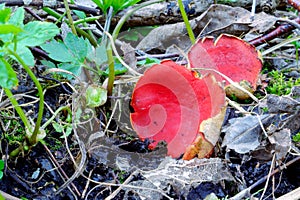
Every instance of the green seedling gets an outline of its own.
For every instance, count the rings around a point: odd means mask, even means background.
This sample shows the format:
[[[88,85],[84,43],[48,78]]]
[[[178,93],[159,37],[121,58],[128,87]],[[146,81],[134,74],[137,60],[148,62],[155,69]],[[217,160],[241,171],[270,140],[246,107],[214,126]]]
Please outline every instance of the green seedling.
[[[98,107],[102,105],[104,105],[107,100],[107,91],[103,88],[99,86],[95,85],[89,85],[86,91],[86,102],[87,106],[91,107],[92,108]]]
[[[298,85],[300,84],[300,78],[296,79],[290,78],[289,79],[282,73],[275,70],[271,72],[270,71],[269,75],[271,78],[271,80],[268,85],[266,89],[268,93],[275,94],[280,96],[282,95],[286,95],[290,93],[293,86]]]
[[[40,130],[44,107],[44,97],[41,85],[37,78],[30,68],[29,66],[34,65],[34,57],[28,47],[38,46],[42,44],[46,41],[52,38],[60,32],[56,25],[46,22],[33,21],[23,25],[24,15],[24,10],[21,6],[13,14],[10,8],[6,8],[3,3],[0,6],[0,42],[0,85],[4,90],[21,119],[25,125],[27,142],[29,143],[23,146],[32,146],[36,144],[43,134],[43,130]],[[11,59],[20,64],[35,84],[38,91],[38,95],[40,99],[37,120],[34,122],[27,118],[24,112],[10,90],[18,85],[18,80],[13,68],[8,60],[12,60]],[[15,153],[20,152],[17,149]]]
[[[299,143],[300,141],[300,132],[298,133],[292,137],[293,141],[297,143]]]

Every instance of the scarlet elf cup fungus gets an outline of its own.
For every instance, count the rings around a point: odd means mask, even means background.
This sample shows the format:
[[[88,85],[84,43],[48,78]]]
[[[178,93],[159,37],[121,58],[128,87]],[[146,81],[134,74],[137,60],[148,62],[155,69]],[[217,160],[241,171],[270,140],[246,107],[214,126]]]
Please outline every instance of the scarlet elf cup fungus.
[[[169,155],[175,158],[186,153],[185,159],[191,159],[191,155],[195,155],[194,150],[198,151],[199,147],[195,148],[191,148],[191,144],[194,147],[196,140],[198,141],[199,137],[203,138],[203,147],[207,148],[204,152],[210,152],[215,144],[206,140],[202,133],[199,132],[200,125],[203,121],[214,117],[220,113],[225,103],[225,92],[215,80],[213,76],[209,74],[200,79],[194,76],[194,73],[182,66],[178,65],[172,61],[165,61],[160,64],[154,65],[145,72],[144,76],[139,79],[133,92],[131,104],[135,112],[131,114],[131,119],[132,125],[141,139],[149,138],[153,143],[149,147],[154,149],[159,141],[166,141]],[[186,152],[192,150],[194,153]]]
[[[241,91],[230,85],[230,83],[221,76],[211,70],[204,70],[207,69],[212,69],[217,71],[225,75],[235,82],[239,83],[243,87],[250,92],[256,91],[256,85],[257,79],[262,67],[262,63],[259,52],[256,51],[255,47],[251,45],[239,38],[234,36],[224,34],[219,36],[215,41],[213,37],[207,37],[197,41],[192,47],[188,54],[189,63],[192,68],[200,68],[199,71],[201,74],[212,73],[216,77],[217,81],[221,81],[225,80],[225,87],[227,95],[231,95],[234,94],[237,98],[242,99],[248,98],[248,95]]]

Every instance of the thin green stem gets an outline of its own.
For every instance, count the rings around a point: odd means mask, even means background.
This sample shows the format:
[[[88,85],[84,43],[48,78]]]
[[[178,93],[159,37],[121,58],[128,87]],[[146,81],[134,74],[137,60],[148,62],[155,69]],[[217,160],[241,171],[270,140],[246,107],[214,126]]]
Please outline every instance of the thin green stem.
[[[70,26],[74,35],[77,35],[76,29],[73,23],[73,19],[71,15],[71,11],[68,4],[67,0],[64,0],[64,4],[66,11],[69,23]]]
[[[72,114],[72,112],[69,106],[61,106],[63,107],[59,107],[52,116],[52,117],[47,120],[42,126],[42,129],[44,129],[53,121],[60,111],[65,110],[67,110],[69,114]]]
[[[128,10],[126,14],[122,16],[115,28],[112,35],[115,42],[115,40],[116,40],[121,29],[123,25],[130,16],[137,10],[152,4],[159,3],[165,0],[152,0],[154,1],[149,1],[142,3],[139,5],[129,10]]]
[[[108,96],[112,96],[113,87],[114,83],[115,76],[114,63],[113,55],[110,43],[109,41],[107,47],[106,52],[108,57],[108,61],[109,75],[108,80],[107,91]]]
[[[30,145],[35,145],[37,142],[37,135],[39,132],[40,127],[43,115],[44,107],[44,96],[42,87],[40,83],[37,78],[32,71],[26,64],[20,56],[15,52],[8,49],[8,53],[14,56],[21,65],[22,65],[24,69],[33,81],[37,88],[39,97],[40,98],[39,105],[38,115],[37,117],[36,124],[31,137],[30,136],[29,141]]]
[[[43,7],[43,10],[50,15],[54,17],[60,21],[61,21],[63,17],[65,14],[63,15],[60,14],[54,10],[48,7]]]
[[[189,22],[187,15],[185,11],[184,4],[183,6],[182,0],[178,0],[178,2],[181,14],[185,24],[190,40],[192,44],[195,44],[196,40],[192,29]]]
[[[83,36],[89,40],[91,44],[95,47],[97,47],[97,45],[98,45],[96,40],[89,34],[87,33],[83,30],[77,27],[76,28],[77,32],[82,36]]]
[[[25,126],[29,131],[33,131],[30,129],[32,128],[31,125],[28,120],[25,114],[17,101],[14,97],[10,89],[4,88],[4,90],[7,96],[11,102],[13,106],[17,112]]]
[[[92,17],[87,17],[83,19],[81,19],[74,21],[74,25],[76,25],[88,22],[92,22],[97,20],[101,18],[101,16],[96,16]]]

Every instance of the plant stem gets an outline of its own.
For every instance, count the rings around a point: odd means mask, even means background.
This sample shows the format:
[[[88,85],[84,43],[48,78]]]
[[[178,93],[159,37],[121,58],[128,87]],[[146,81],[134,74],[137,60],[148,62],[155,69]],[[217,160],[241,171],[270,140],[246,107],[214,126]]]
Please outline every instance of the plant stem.
[[[190,40],[192,44],[195,44],[196,40],[192,29],[189,22],[187,15],[185,11],[184,4],[183,6],[182,0],[178,0],[178,2],[181,14],[185,24]]]
[[[80,19],[76,21],[75,20],[73,24],[76,25],[81,24],[87,22],[92,22],[97,20],[101,18],[101,16],[96,16],[92,17],[87,17],[83,19]]]
[[[77,35],[76,28],[75,28],[71,14],[71,13],[67,0],[64,0],[64,4],[66,11],[69,22],[69,24],[72,30],[72,33],[75,35]]]
[[[123,25],[130,16],[137,10],[152,4],[158,3],[163,1],[165,0],[152,0],[154,1],[149,1],[142,3],[136,7],[133,8],[127,11],[125,15],[122,16],[115,28],[112,35],[115,42],[115,40],[116,40],[121,29]]]
[[[111,45],[109,41],[108,42],[108,43],[106,51],[108,59],[108,63],[109,73],[107,89],[107,94],[108,96],[112,96],[112,94],[114,82],[115,77],[114,62],[112,51]]]
[[[32,71],[26,64],[20,56],[15,52],[8,49],[9,54],[13,55],[17,60],[23,67],[33,81],[37,88],[39,97],[40,98],[39,105],[38,115],[37,117],[36,124],[31,137],[29,139],[29,144],[31,145],[35,145],[37,142],[37,135],[39,132],[40,127],[43,115],[44,107],[44,97],[43,90],[40,83],[37,78]]]
[[[67,110],[69,114],[73,115],[72,114],[72,112],[69,106],[61,106],[63,107],[59,107],[52,116],[52,117],[47,120],[47,122],[46,122],[42,125],[42,129],[45,129],[53,120],[58,114],[59,112],[63,110]]]
[[[14,97],[10,89],[4,88],[4,90],[7,96],[11,102],[13,106],[17,112],[25,126],[30,132],[31,130],[31,126],[25,114],[17,101]]]

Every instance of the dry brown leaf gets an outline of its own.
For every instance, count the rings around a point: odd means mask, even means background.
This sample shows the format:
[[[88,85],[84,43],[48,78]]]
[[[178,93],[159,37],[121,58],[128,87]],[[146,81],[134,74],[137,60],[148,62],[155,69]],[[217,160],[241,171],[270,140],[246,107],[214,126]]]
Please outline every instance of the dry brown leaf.
[[[218,4],[209,7],[203,14],[196,18],[190,21],[191,26],[197,36],[201,31],[202,33],[201,37],[205,35],[210,35],[217,36],[225,33],[238,36],[243,35],[249,32],[249,31],[264,32],[268,30],[273,26],[277,19],[273,16],[264,13],[260,13],[256,14],[252,22],[250,18],[251,13],[247,10],[243,8],[239,7],[234,7]],[[191,44],[188,39],[185,25],[181,21],[181,23],[172,24],[161,26],[153,30],[138,44],[136,48],[145,51],[149,51],[155,49],[161,52],[163,52],[172,45],[175,45],[181,49],[186,50]]]

